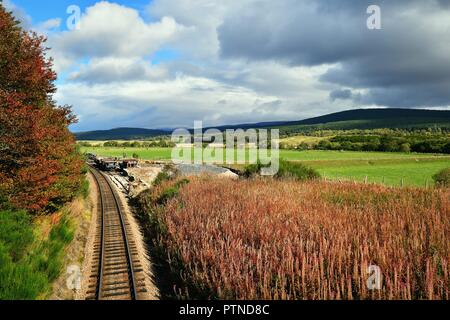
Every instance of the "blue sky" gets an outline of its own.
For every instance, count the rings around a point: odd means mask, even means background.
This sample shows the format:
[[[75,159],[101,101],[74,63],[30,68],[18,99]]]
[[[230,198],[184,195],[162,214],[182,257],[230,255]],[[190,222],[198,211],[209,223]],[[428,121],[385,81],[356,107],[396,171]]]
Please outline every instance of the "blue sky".
[[[367,29],[367,7],[375,2],[371,0],[342,0],[338,2],[325,0],[158,0],[116,1],[72,0],[4,0],[4,4],[22,21],[24,26],[48,37],[49,54],[54,60],[54,67],[58,74],[56,100],[58,104],[71,104],[80,121],[71,129],[78,131],[124,127],[166,128],[193,125],[194,120],[202,120],[208,126],[269,121],[300,119],[353,108],[388,107],[450,109],[450,6],[443,0],[419,0],[375,1],[380,8],[382,29],[372,30]],[[78,5],[82,12],[79,30],[68,30],[66,26],[68,5]]]
[[[51,0],[15,0],[13,3],[22,8],[32,17],[33,23],[38,24],[50,19],[57,18],[63,19],[67,16],[66,9],[71,5],[77,5],[84,11],[88,6],[92,6],[99,1],[91,0]],[[151,1],[145,0],[136,0],[132,1],[118,0],[113,2],[134,8],[142,12],[149,3]]]

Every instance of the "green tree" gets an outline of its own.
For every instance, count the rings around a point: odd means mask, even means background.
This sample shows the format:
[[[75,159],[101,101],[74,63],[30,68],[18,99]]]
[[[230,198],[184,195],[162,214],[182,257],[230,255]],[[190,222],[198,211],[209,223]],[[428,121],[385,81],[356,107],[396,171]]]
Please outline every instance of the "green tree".
[[[404,152],[407,153],[411,152],[411,147],[409,143],[404,143],[400,145],[399,150],[400,152]]]

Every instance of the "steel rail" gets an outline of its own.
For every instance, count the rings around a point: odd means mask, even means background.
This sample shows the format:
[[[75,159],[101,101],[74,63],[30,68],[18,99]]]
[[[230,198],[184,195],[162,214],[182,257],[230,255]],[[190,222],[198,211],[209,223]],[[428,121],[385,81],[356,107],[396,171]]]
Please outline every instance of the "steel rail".
[[[99,275],[96,293],[97,300],[101,299],[102,295],[103,274],[105,255],[105,195],[106,190],[102,190],[99,176],[105,181],[109,188],[108,189],[112,194],[117,211],[119,215],[121,230],[125,247],[125,253],[128,266],[128,274],[131,299],[136,301],[137,297],[135,278],[132,259],[126,227],[120,202],[115,192],[111,183],[105,175],[90,165],[90,170],[97,184],[99,190],[100,196],[102,216],[101,235],[101,243],[100,241],[101,251],[99,261]]]

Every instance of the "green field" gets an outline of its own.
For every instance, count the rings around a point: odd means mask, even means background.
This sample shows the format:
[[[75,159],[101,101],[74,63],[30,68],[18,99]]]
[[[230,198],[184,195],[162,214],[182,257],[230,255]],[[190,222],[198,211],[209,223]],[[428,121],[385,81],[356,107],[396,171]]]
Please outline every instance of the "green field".
[[[367,176],[367,182],[382,183],[397,186],[402,184],[406,186],[424,186],[432,184],[432,176],[440,170],[450,166],[450,156],[426,154],[402,153],[368,152],[323,151],[313,150],[304,151],[286,150],[280,150],[280,157],[290,161],[301,161],[310,166],[316,168],[325,178],[348,180],[365,181]],[[92,148],[82,147],[80,151],[93,153],[102,156],[122,157],[124,154],[129,157],[137,153],[142,160],[169,160],[171,157],[171,148],[116,148],[94,147]]]
[[[126,157],[131,157],[134,153],[138,154],[140,159],[147,160],[169,160],[171,157],[171,148],[148,148],[150,149],[142,148],[127,148],[91,147],[81,147],[81,153],[93,153],[99,156],[120,157],[126,155]]]
[[[335,165],[331,164],[328,167],[312,165],[325,177],[334,180],[340,179],[345,180],[366,181],[369,183],[380,183],[393,186],[398,186],[402,185],[409,186],[429,186],[433,184],[432,176],[442,169],[450,167],[450,158],[446,160],[434,161],[419,161],[421,162],[403,160],[398,162],[388,163],[385,162],[361,165],[361,164]]]
[[[324,137],[308,136],[307,136],[298,135],[290,137],[284,138],[280,140],[280,145],[283,144],[287,146],[297,146],[300,144],[305,143],[303,144],[313,145],[318,143],[323,140],[327,140],[331,138],[331,136]]]

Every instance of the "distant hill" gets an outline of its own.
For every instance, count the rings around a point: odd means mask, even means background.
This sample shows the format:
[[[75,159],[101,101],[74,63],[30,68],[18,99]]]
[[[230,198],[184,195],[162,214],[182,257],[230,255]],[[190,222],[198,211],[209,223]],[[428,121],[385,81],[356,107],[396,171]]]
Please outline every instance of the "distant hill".
[[[355,109],[297,121],[287,121],[267,122],[248,124],[217,126],[217,129],[221,130],[243,128],[241,129],[258,128],[279,128],[281,134],[287,134],[298,133],[315,130],[340,130],[363,129],[393,128],[404,129],[424,129],[432,127],[438,127],[450,129],[450,111],[444,111],[417,109]],[[110,130],[85,132],[75,133],[77,140],[135,140],[164,135],[169,135],[172,130],[157,130],[133,128],[120,128]]]
[[[303,127],[307,128],[309,126],[320,125],[325,128],[336,129],[357,129],[388,128],[427,127],[434,124],[438,125],[443,124],[446,126],[450,125],[450,111],[431,110],[419,109],[358,109],[354,110],[350,110],[297,121],[289,121],[267,122],[249,124],[222,126],[217,128],[222,130],[240,128],[266,128]]]
[[[266,127],[279,128],[282,134],[286,134],[316,130],[341,130],[364,129],[378,129],[382,128],[399,129],[426,129],[432,127],[437,127],[450,129],[450,111],[415,109],[358,109],[356,110],[350,110],[298,121],[285,122],[273,125],[269,123],[267,124],[258,124],[259,127]]]
[[[317,117],[295,122],[291,122],[290,124],[319,124],[344,121],[359,120],[401,119],[406,119],[411,121],[411,123],[417,123],[426,122],[430,119],[436,120],[437,119],[450,121],[450,111],[429,110],[419,109],[358,109],[356,110],[349,110]]]
[[[84,140],[88,141],[101,140],[136,140],[148,138],[170,134],[170,131],[148,129],[136,128],[115,128],[117,129],[82,132],[75,133],[75,135],[77,140]]]

